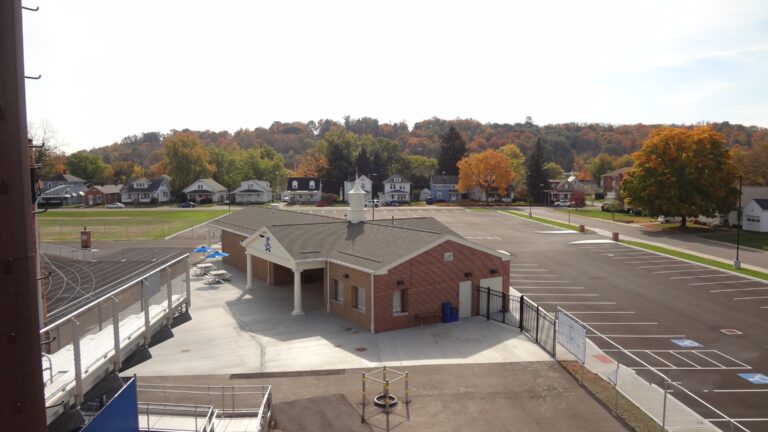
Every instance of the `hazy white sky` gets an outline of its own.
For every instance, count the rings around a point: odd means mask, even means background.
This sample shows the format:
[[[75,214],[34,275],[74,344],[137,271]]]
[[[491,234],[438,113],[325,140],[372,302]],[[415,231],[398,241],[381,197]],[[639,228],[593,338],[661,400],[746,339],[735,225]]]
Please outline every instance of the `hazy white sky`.
[[[221,130],[268,126],[274,121],[341,120],[344,115],[377,117],[380,121],[414,122],[436,116],[444,118],[471,117],[483,122],[521,122],[529,114],[537,124],[569,122],[641,123],[692,123],[700,121],[725,121],[768,126],[768,8],[766,1],[481,1],[361,1],[25,0],[26,6],[40,6],[40,12],[24,12],[26,75],[43,74],[40,81],[27,81],[27,105],[29,122],[50,122],[67,152],[111,144],[130,134],[183,128]]]

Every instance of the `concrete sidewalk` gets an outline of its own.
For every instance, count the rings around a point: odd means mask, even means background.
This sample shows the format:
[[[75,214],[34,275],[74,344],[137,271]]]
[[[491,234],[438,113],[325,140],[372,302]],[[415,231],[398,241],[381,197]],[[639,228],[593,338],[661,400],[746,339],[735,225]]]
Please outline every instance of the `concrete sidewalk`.
[[[234,276],[231,283],[204,285],[200,278],[193,278],[191,320],[172,329],[173,337],[150,348],[152,358],[124,372],[125,375],[184,375],[218,373],[245,373],[334,369],[372,367],[384,364],[394,366],[432,364],[484,363],[552,360],[547,354],[513,327],[476,317],[449,324],[440,324],[374,334],[334,315],[327,314],[322,307],[322,286],[307,285],[302,292],[306,315],[291,316],[293,286],[268,286],[257,282],[253,289],[245,291],[243,273],[236,269],[223,266]]]

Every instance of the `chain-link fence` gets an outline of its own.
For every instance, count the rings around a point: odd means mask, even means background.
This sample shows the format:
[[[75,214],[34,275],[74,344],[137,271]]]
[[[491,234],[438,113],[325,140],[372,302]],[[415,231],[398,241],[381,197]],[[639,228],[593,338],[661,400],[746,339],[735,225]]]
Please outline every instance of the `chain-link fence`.
[[[170,324],[174,314],[185,304],[188,309],[190,301],[189,255],[184,255],[159,268],[138,277],[128,283],[62,318],[41,330],[41,340],[46,402],[52,400],[56,395],[74,390],[73,396],[79,402],[83,394],[82,381],[89,374],[102,374],[106,370],[118,369],[124,355],[123,348],[141,337],[146,344],[153,330],[165,323]]]

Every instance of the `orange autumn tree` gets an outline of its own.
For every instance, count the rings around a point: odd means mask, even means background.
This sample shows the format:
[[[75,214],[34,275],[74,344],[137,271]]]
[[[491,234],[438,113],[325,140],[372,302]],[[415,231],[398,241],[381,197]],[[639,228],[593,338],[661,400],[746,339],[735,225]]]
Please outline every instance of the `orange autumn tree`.
[[[319,177],[323,175],[329,166],[327,158],[316,149],[308,149],[299,157],[298,164],[295,173],[297,176],[306,177]]]
[[[474,153],[464,157],[457,164],[459,171],[459,182],[457,187],[460,192],[466,192],[474,187],[478,187],[484,191],[486,204],[489,204],[490,191],[498,191],[501,196],[507,194],[507,187],[514,181],[514,175],[512,169],[512,161],[506,154],[490,149],[480,153]]]

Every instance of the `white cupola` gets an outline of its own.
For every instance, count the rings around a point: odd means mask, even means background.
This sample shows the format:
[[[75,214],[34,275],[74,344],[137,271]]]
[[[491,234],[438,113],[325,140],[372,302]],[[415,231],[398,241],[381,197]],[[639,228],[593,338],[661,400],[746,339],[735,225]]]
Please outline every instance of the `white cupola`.
[[[350,209],[347,215],[347,220],[352,223],[364,222],[366,218],[365,214],[364,201],[366,193],[361,187],[359,181],[355,181],[354,187],[348,192],[348,198]]]

